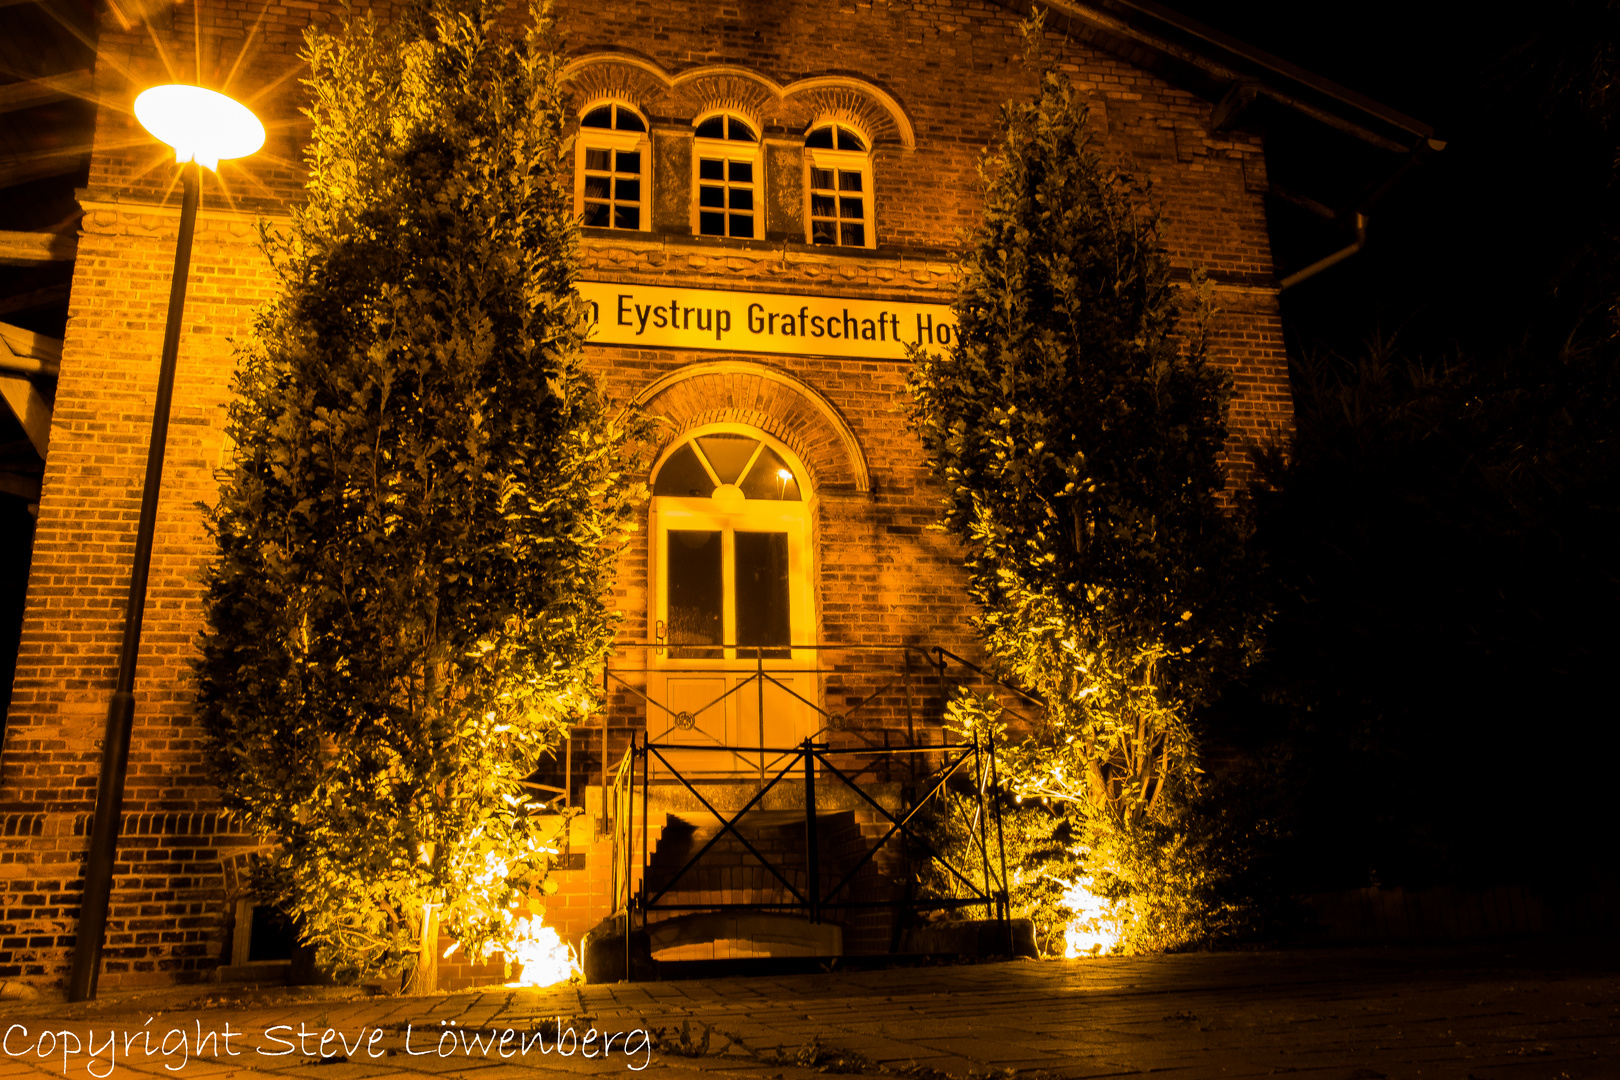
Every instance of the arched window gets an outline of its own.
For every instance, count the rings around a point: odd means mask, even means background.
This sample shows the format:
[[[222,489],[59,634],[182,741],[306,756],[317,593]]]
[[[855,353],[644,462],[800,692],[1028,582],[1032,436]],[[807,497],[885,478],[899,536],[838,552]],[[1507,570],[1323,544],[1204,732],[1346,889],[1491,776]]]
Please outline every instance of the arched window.
[[[859,133],[842,124],[828,122],[812,127],[805,140],[806,182],[806,215],[808,238],[811,244],[856,247],[874,247],[876,243],[873,217],[872,172],[868,143]]]
[[[752,659],[762,647],[767,658],[787,658],[789,645],[806,641],[810,631],[808,521],[802,473],[785,448],[753,433],[730,430],[707,430],[680,443],[660,463],[653,484],[655,524],[652,533],[659,550],[657,637],[669,646],[669,656],[681,659]]]
[[[700,120],[696,125],[693,152],[694,178],[693,231],[699,235],[752,239],[763,237],[760,142],[758,134],[750,123],[734,115],[721,113]]]
[[[583,226],[631,230],[647,230],[650,226],[650,148],[646,119],[627,105],[611,102],[592,106],[582,114],[576,145],[576,211]]]
[[[818,699],[811,654],[792,648],[815,643],[809,493],[802,465],[786,447],[759,432],[730,425],[710,425],[685,436],[662,457],[652,475],[651,546],[653,639],[660,644],[648,682],[648,732],[653,741],[735,749],[703,753],[671,752],[668,760],[683,772],[756,772],[774,755],[748,752],[750,747],[777,748],[794,745],[815,729],[816,716],[807,703]]]

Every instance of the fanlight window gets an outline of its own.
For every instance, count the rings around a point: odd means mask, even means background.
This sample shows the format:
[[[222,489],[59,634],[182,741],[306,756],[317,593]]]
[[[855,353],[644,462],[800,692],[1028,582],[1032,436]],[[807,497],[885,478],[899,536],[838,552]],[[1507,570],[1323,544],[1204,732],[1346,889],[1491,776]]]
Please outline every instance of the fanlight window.
[[[696,137],[750,143],[756,143],[758,139],[752,128],[744,121],[736,117],[722,114],[711,117],[698,125],[695,132]]]
[[[848,128],[834,124],[828,124],[814,129],[807,135],[805,143],[807,148],[850,151],[865,153],[868,148],[864,140],[856,133]]]
[[[734,486],[745,499],[763,499],[799,502],[801,498],[798,480],[778,453],[762,441],[745,435],[721,433],[701,436],[686,443],[666,460],[654,484],[653,495],[711,498],[723,484]]]
[[[758,437],[724,432],[697,435],[667,457],[654,480],[655,539],[660,557],[661,607],[657,636],[670,647],[667,655],[676,659],[752,658],[760,648],[765,659],[788,659],[796,631],[808,633],[808,514],[799,477],[782,454]]]
[[[581,120],[581,126],[587,128],[607,129],[623,131],[646,132],[646,122],[633,110],[625,106],[614,103],[600,106],[589,111]]]

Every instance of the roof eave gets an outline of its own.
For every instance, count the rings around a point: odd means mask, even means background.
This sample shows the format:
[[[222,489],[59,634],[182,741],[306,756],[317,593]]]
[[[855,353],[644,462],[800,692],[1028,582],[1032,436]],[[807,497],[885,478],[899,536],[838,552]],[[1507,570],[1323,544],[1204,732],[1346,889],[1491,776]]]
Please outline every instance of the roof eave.
[[[1433,137],[1432,127],[1347,88],[1147,0],[1043,0],[1050,12],[1048,27],[1102,48],[1216,104],[1217,127],[1237,123],[1247,105],[1262,96],[1362,141],[1393,151],[1406,151]],[[1029,0],[999,0],[1008,9],[1028,11]]]

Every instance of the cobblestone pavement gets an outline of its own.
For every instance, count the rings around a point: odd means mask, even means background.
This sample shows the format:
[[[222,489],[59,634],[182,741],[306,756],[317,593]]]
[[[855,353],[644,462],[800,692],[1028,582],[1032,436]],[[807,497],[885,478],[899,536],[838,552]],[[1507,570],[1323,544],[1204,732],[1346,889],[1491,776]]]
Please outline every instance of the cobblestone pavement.
[[[0,1076],[184,1077],[193,1080],[264,1072],[320,1080],[420,1079],[426,1074],[506,1080],[562,1073],[698,1080],[693,1073],[721,1073],[736,1080],[807,1080],[832,1071],[928,1080],[971,1076],[1108,1077],[1145,1073],[1181,1078],[1293,1075],[1324,1080],[1620,1078],[1620,951],[1614,942],[1518,943],[1461,948],[1248,953],[999,964],[530,990],[499,989],[423,998],[360,997],[344,990],[251,990],[211,987],[123,995],[75,1006],[44,1001],[0,1003],[5,1028]],[[643,1032],[662,1029],[653,1048]]]

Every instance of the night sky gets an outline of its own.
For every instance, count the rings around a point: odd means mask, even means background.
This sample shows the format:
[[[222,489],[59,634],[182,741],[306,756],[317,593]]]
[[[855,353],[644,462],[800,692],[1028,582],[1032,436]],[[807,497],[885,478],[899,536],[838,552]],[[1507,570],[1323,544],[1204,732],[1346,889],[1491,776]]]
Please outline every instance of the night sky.
[[[1568,47],[1562,5],[1542,5],[1535,19],[1503,18],[1489,6],[1385,0],[1319,0],[1310,4],[1265,0],[1169,0],[1169,7],[1428,123],[1448,147],[1408,175],[1372,215],[1368,246],[1360,255],[1285,293],[1284,313],[1294,349],[1354,350],[1373,333],[1396,334],[1405,351],[1435,362],[1457,348],[1493,350],[1558,321],[1548,288],[1573,247],[1590,235],[1590,221],[1608,164],[1601,149],[1563,117],[1549,115],[1536,66]],[[1276,213],[1271,224],[1282,251],[1303,227],[1295,212]],[[1326,254],[1338,246],[1332,236],[1301,238],[1304,249]],[[1333,163],[1323,161],[1326,184]]]

